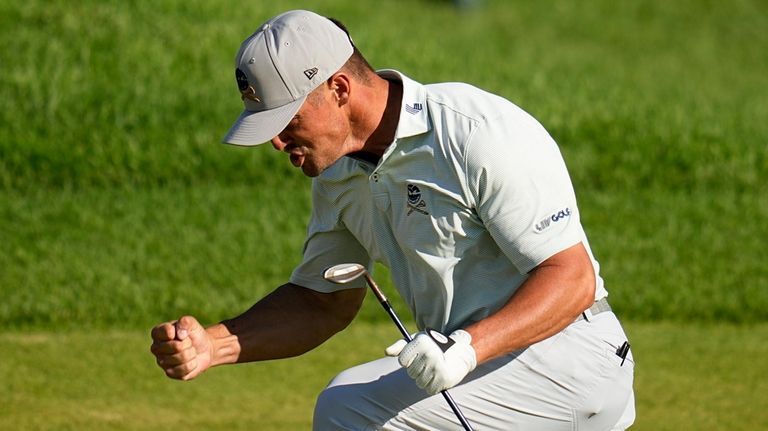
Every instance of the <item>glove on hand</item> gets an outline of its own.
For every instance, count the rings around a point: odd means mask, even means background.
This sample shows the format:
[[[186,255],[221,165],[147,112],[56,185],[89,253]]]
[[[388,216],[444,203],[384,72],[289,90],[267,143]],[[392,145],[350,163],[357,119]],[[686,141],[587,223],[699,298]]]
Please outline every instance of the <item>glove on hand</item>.
[[[406,369],[409,376],[414,379],[417,385],[431,395],[455,386],[462,381],[464,377],[476,367],[476,354],[470,343],[472,338],[470,334],[463,330],[456,330],[448,337],[436,331],[427,329],[427,331],[419,332],[410,343],[402,339],[389,346],[384,352],[389,356],[398,357],[399,363]]]

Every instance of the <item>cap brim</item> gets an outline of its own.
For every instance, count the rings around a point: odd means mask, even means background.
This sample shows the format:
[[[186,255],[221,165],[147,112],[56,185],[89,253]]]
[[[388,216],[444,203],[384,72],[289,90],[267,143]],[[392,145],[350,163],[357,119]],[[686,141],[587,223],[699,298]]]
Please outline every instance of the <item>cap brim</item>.
[[[223,143],[247,146],[255,146],[269,141],[280,133],[288,124],[299,110],[306,98],[306,95],[294,101],[280,107],[264,111],[256,112],[246,110],[242,112],[231,128],[222,140]]]

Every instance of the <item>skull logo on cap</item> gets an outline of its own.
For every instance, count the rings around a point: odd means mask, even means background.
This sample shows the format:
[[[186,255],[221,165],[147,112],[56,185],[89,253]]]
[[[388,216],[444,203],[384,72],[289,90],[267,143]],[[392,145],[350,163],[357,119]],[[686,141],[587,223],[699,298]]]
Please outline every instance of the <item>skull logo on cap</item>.
[[[236,79],[238,87],[241,93],[241,99],[245,100],[246,98],[255,102],[261,102],[261,100],[256,96],[254,88],[249,83],[246,75],[241,69],[237,68],[236,71]]]

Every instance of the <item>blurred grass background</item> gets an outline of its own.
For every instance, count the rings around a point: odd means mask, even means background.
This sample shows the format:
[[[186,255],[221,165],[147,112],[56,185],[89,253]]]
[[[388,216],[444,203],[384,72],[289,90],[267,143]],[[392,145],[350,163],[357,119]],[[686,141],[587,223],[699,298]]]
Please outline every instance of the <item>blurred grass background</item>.
[[[281,155],[265,146],[254,150],[217,144],[241,109],[231,72],[234,50],[256,25],[277,12],[309,4],[289,1],[234,5],[210,1],[114,2],[105,1],[59,2],[26,1],[1,3],[0,147],[1,287],[0,323],[16,327],[74,324],[141,324],[188,310],[213,320],[265,293],[286,277],[299,258],[307,215],[309,182]],[[313,4],[315,10],[347,21],[357,43],[375,67],[395,67],[424,82],[464,80],[508,97],[536,116],[559,142],[570,167],[588,233],[616,307],[630,319],[756,322],[768,317],[768,273],[764,243],[768,236],[768,190],[767,121],[768,20],[764,2],[593,2],[587,8],[571,2],[483,2],[481,7],[461,12],[450,1],[376,2],[377,13],[370,13],[371,2],[326,1]]]
[[[267,18],[288,9],[307,8],[344,20],[361,50],[375,68],[395,68],[422,82],[465,81],[505,96],[536,116],[560,144],[575,184],[584,223],[617,312],[628,325],[638,361],[638,429],[665,429],[657,423],[690,424],[695,418],[669,420],[670,411],[657,380],[677,388],[673,402],[685,416],[704,406],[740,417],[745,422],[696,422],[695,429],[761,429],[768,421],[749,394],[766,386],[763,378],[746,387],[725,376],[715,383],[734,386],[714,401],[696,398],[696,372],[706,373],[707,366],[686,368],[675,360],[697,360],[721,372],[733,364],[709,333],[735,330],[741,351],[761,363],[768,359],[758,345],[768,314],[768,271],[766,267],[768,228],[768,5],[761,0],[649,2],[479,1],[475,8],[458,9],[453,2],[436,0],[223,2],[198,0],[128,1],[0,0],[0,296],[0,324],[10,341],[0,344],[7,364],[26,363],[25,356],[67,362],[67,353],[50,345],[63,341],[82,351],[101,337],[118,340],[114,351],[95,348],[86,368],[73,373],[107,381],[126,378],[116,370],[99,368],[100,355],[121,355],[154,324],[188,312],[209,323],[239,313],[284,280],[299,260],[309,207],[309,181],[270,147],[247,149],[217,144],[242,108],[232,74],[234,53],[242,40]],[[0,406],[0,417],[16,418],[12,429],[87,429],[62,419],[57,426],[26,422],[5,406],[30,407],[18,399],[36,399],[46,392],[28,381],[39,378],[7,368],[0,375],[0,390],[12,398]],[[368,300],[348,341],[371,339],[359,334],[394,333],[375,302]],[[323,384],[339,366],[319,357],[340,352],[329,348],[313,359],[329,365]],[[386,270],[378,268],[376,279],[391,292]],[[25,351],[24,334],[44,334]],[[673,343],[694,343],[679,357]],[[157,389],[148,383],[135,397],[148,396]],[[398,312],[407,315],[402,301],[390,294]],[[107,366],[130,370],[140,365],[120,363]],[[200,429],[220,429],[216,424],[195,422]],[[295,404],[304,415],[312,399]],[[117,429],[96,420],[92,429]],[[300,359],[288,368],[295,370],[309,363]],[[53,399],[69,397],[66,391],[52,393]],[[130,429],[154,429],[145,423]]]

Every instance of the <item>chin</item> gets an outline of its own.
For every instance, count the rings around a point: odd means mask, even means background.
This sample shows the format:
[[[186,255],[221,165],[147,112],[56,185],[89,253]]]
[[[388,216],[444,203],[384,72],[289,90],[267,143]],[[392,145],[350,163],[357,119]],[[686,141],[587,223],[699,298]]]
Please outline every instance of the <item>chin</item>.
[[[303,172],[305,176],[312,178],[319,176],[322,172],[323,170],[318,169],[314,167],[312,167],[302,166],[302,172]]]

